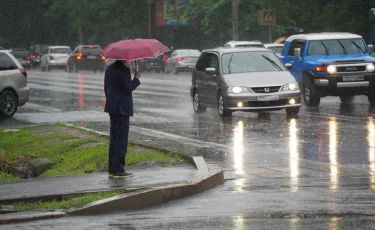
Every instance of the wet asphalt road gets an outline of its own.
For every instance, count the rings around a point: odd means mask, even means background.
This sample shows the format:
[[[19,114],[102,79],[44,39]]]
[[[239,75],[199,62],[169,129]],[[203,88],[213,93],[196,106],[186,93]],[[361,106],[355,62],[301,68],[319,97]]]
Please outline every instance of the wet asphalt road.
[[[264,113],[234,113],[233,118],[224,120],[218,118],[217,110],[210,110],[205,114],[199,116],[194,114],[189,93],[190,83],[190,74],[171,75],[155,74],[143,74],[142,85],[134,92],[135,104],[135,115],[132,121],[131,138],[166,146],[170,148],[196,155],[202,155],[210,162],[217,164],[225,170],[228,181],[219,188],[200,195],[152,209],[94,217],[70,218],[12,225],[8,225],[9,229],[166,229],[368,229],[372,229],[375,224],[375,117],[366,97],[357,97],[354,103],[349,106],[342,105],[337,98],[324,98],[319,108],[313,109],[302,108],[299,119],[288,119],[283,111]],[[108,132],[108,115],[102,112],[105,101],[103,90],[103,75],[86,72],[79,74],[69,74],[58,70],[47,73],[29,71],[29,86],[32,90],[30,102],[19,110],[12,120],[0,120],[0,128],[18,125],[57,122],[73,123],[98,130]]]

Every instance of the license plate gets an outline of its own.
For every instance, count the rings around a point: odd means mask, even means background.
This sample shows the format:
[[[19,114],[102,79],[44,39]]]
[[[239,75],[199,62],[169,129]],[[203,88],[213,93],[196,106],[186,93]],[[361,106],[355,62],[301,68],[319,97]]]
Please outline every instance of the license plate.
[[[276,101],[280,99],[279,96],[280,95],[268,95],[266,96],[257,96],[257,101]]]
[[[94,56],[89,56],[86,58],[91,59],[96,59],[98,57]]]
[[[364,76],[362,75],[355,75],[353,76],[343,76],[343,81],[360,81],[364,80]]]

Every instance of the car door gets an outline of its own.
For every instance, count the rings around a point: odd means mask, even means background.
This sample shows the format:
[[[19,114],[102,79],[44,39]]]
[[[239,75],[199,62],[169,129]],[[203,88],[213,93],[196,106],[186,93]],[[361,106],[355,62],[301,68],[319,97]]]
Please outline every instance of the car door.
[[[302,82],[303,69],[302,66],[302,61],[305,55],[306,40],[296,40],[292,41],[288,51],[287,63],[291,63],[293,65],[291,70],[290,71],[297,81],[298,82]],[[294,54],[294,49],[296,48],[300,48],[301,50],[301,57],[295,57]]]
[[[196,70],[193,71],[193,83],[198,92],[200,103],[204,105],[208,105],[209,103],[209,94],[207,91],[207,79],[206,68],[208,68],[209,64],[209,57],[208,53],[204,52],[203,52],[199,58],[196,65]]]
[[[207,97],[209,102],[208,103],[212,106],[216,106],[217,100],[218,85],[218,81],[217,77],[219,76],[220,72],[220,68],[218,55],[215,53],[207,53],[209,60],[208,68],[215,68],[216,72],[214,75],[212,75],[206,74],[206,87]]]

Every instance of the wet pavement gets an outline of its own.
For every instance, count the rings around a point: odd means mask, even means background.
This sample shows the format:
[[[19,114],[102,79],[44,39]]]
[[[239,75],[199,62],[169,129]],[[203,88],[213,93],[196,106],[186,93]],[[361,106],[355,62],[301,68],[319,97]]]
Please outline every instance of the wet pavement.
[[[142,76],[142,85],[134,92],[135,104],[135,114],[131,122],[131,138],[193,155],[203,155],[207,161],[221,165],[226,171],[227,184],[217,189],[186,199],[149,210],[100,216],[100,220],[96,218],[72,218],[14,225],[8,227],[51,229],[94,229],[247,229],[370,229],[375,223],[374,193],[375,183],[375,110],[370,107],[366,97],[357,97],[352,105],[342,105],[337,98],[330,97],[322,99],[321,107],[313,109],[302,107],[299,119],[288,119],[284,111],[264,113],[235,113],[231,119],[219,119],[215,109],[199,116],[194,114],[189,93],[191,78],[189,74],[167,75],[150,73]],[[105,101],[103,90],[103,75],[86,72],[79,74],[70,74],[58,71],[47,73],[30,71],[28,81],[32,90],[30,103],[20,109],[12,120],[0,120],[0,127],[36,123],[65,122],[72,123],[101,131],[108,132],[108,115],[102,112]]]

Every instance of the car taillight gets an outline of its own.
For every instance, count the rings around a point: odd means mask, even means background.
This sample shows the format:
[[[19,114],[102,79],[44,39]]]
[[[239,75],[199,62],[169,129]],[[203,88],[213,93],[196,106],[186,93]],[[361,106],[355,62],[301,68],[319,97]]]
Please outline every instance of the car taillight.
[[[101,60],[105,60],[106,58],[102,55],[100,55]]]
[[[184,57],[179,57],[178,56],[177,61],[182,61],[187,59]]]
[[[78,60],[81,60],[82,58],[83,57],[79,55],[75,58]]]
[[[50,55],[49,60],[54,60],[54,58],[55,57],[51,56]]]
[[[27,77],[27,71],[26,73],[25,69],[20,69],[20,71],[24,77]]]
[[[36,59],[36,56],[34,55],[32,55],[32,59]]]
[[[30,56],[27,56],[26,59],[29,60],[30,60]]]

